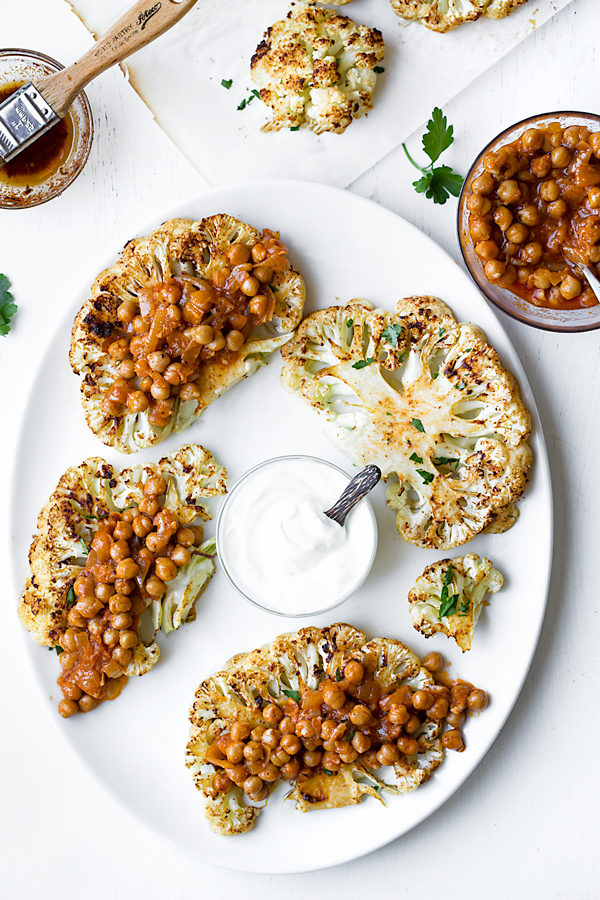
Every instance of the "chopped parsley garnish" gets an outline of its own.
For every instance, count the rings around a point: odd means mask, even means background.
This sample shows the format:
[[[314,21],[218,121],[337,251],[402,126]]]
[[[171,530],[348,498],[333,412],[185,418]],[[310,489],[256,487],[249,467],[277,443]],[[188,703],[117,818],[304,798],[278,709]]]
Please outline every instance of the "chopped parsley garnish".
[[[414,452],[413,452],[409,458],[412,461],[421,464],[423,463],[423,459]]]
[[[245,98],[244,98],[238,106],[237,109],[239,111],[244,110],[247,105],[250,101]]]
[[[55,650],[57,654],[58,655],[59,655],[63,652],[63,648],[59,645],[58,645],[54,647],[48,647],[49,652],[50,651]]]
[[[333,775],[334,773],[330,770],[323,768],[323,773],[327,775]]]
[[[290,126],[289,130],[292,132],[296,132],[299,131],[300,127],[299,125],[295,126]]]
[[[66,602],[68,607],[73,607],[76,601],[73,585],[71,586],[67,593]]]
[[[346,321],[346,325],[348,328],[352,328],[354,324],[353,321],[354,320],[350,318]]]
[[[434,164],[445,150],[453,143],[453,126],[448,126],[446,118],[437,106],[433,111],[431,119],[427,122],[427,129],[422,139],[423,149],[431,161],[426,167],[419,166],[411,157],[404,142],[402,146],[410,163],[422,173],[422,177],[412,184],[418,193],[424,193],[428,199],[433,199],[434,203],[442,205],[446,202],[450,194],[458,197],[464,179],[448,166],[440,166],[434,168]]]
[[[438,332],[438,337],[440,337],[440,338],[444,335],[445,331],[446,330],[442,327],[439,327]]]
[[[432,482],[435,477],[433,473],[428,472],[425,470],[417,469],[417,472],[423,480],[426,485]]]
[[[221,81],[221,86],[228,90],[231,88],[233,81],[232,79],[224,79],[222,80]]]
[[[79,540],[86,555],[90,552],[89,551],[84,539],[80,535]]]
[[[458,390],[463,390],[466,386],[466,382],[464,381],[462,381],[456,385]]]
[[[446,572],[440,597],[441,601],[438,617],[441,622],[443,617],[455,614],[459,598],[458,594],[453,595],[449,595],[449,587],[451,583],[453,575],[453,567],[451,563]]]
[[[412,426],[417,430],[422,433],[426,432],[425,431],[424,427],[420,419],[416,418],[412,418]]]
[[[343,680],[343,676],[341,672],[340,667],[337,667],[336,670],[336,681],[338,682],[342,680]]]
[[[389,343],[392,347],[397,348],[399,340],[402,334],[402,326],[398,324],[392,324],[384,329],[382,332],[383,339]]]
[[[435,372],[433,376],[433,380],[436,380],[438,378],[439,374],[439,372]]]
[[[300,703],[300,692],[293,690],[288,690],[284,689],[283,694],[293,700],[298,704]]]
[[[376,74],[380,74],[384,72],[385,72],[385,68],[381,66],[375,66],[373,70]]]
[[[346,741],[350,742],[353,738],[355,735],[355,731],[353,730],[352,729],[346,738]]]
[[[10,332],[12,316],[17,312],[18,307],[13,301],[13,297],[9,290],[10,283],[6,275],[0,274],[0,335],[5,336]]]
[[[361,360],[353,364],[352,368],[359,370],[375,362],[376,362],[375,358],[366,358],[365,360]]]
[[[438,457],[433,459],[434,464],[440,466],[444,465],[453,466],[457,469],[459,462],[459,458]]]
[[[469,599],[460,604],[458,612],[458,616],[467,616],[469,613],[470,603]]]

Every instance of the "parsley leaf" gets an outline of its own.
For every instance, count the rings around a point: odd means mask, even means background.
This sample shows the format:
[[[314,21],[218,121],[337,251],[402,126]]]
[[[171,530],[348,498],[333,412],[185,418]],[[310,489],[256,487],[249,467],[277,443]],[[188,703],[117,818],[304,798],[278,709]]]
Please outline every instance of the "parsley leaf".
[[[293,700],[298,704],[300,703],[300,695],[299,691],[292,690],[288,690],[284,689],[283,694]]]
[[[416,454],[416,452],[413,452],[409,458],[412,461],[421,464],[423,463],[423,459]]]
[[[323,768],[323,773],[327,775],[332,775],[334,774],[333,771]]]
[[[422,433],[426,432],[425,431],[424,427],[420,419],[416,418],[412,418],[412,424],[415,429]]]
[[[86,544],[84,539],[80,535],[79,540],[86,555],[88,555],[89,554],[89,550]]]
[[[402,326],[398,324],[394,324],[385,328],[382,332],[383,339],[389,343],[392,347],[397,348],[399,340],[402,334]]]
[[[352,368],[359,370],[375,362],[375,358],[368,358],[365,360],[361,360],[353,364]]]
[[[456,386],[458,390],[462,390],[466,387],[466,383],[465,381],[461,381],[461,382],[456,385],[458,386]]]
[[[289,130],[292,132],[296,132],[299,131],[300,126],[291,126]]]
[[[243,99],[237,108],[238,111],[242,110],[246,107],[247,103],[247,99]]]
[[[423,480],[426,485],[432,482],[435,477],[433,473],[428,472],[425,470],[417,469],[417,472]]]
[[[432,162],[436,162],[442,153],[452,145],[454,139],[453,134],[453,126],[448,126],[446,118],[437,106],[433,111],[432,116],[427,125],[427,130],[422,139],[423,149]]]
[[[18,307],[13,301],[13,296],[9,291],[10,283],[8,278],[4,275],[0,273],[0,335],[5,336],[9,333],[11,325],[10,324],[12,317],[17,311]]]
[[[373,70],[376,74],[380,74],[384,72],[385,72],[385,68],[381,66],[375,66]]]
[[[57,645],[53,647],[48,647],[49,652],[50,651],[55,650],[57,654],[58,655],[59,655],[63,652],[63,648],[59,645]]]
[[[436,380],[439,376],[439,372],[436,372],[433,376],[433,380]]]
[[[348,742],[352,741],[352,740],[355,735],[355,731],[353,730],[351,730],[345,740]]]
[[[467,616],[469,613],[470,603],[469,599],[460,604],[458,612],[458,616]]]
[[[233,81],[232,79],[222,79],[221,82],[221,86],[228,90],[231,88]]]
[[[450,563],[445,575],[440,598],[441,602],[438,618],[441,621],[443,617],[456,613],[457,606],[459,597],[458,594],[449,596],[449,587],[451,583],[453,575],[453,565]]]
[[[459,462],[459,458],[438,457],[433,459],[434,464],[438,466],[448,465],[449,466],[453,466],[456,470]]]
[[[343,677],[339,666],[336,669],[336,681],[338,682],[344,679],[343,678]]]
[[[349,318],[346,322],[346,326],[349,328],[352,328],[354,323],[353,324],[353,319]]]
[[[68,607],[73,607],[76,601],[74,589],[72,585],[67,592],[66,602]]]
[[[402,144],[406,155],[411,164],[422,173],[422,177],[413,183],[416,192],[425,194],[428,199],[432,199],[436,204],[443,205],[450,195],[458,196],[464,179],[448,166],[440,166],[434,168],[434,164],[445,150],[454,142],[453,126],[448,126],[446,118],[437,106],[433,111],[431,119],[427,122],[427,129],[422,139],[423,149],[431,161],[426,167],[419,166],[411,157],[405,144]]]

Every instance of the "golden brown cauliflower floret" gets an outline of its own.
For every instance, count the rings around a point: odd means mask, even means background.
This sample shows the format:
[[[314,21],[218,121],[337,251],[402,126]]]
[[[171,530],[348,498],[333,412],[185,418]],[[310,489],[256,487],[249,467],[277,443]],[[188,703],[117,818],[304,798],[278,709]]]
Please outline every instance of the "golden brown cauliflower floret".
[[[389,695],[390,702],[396,702],[395,690],[411,696],[417,691],[436,691],[434,678],[408,646],[389,638],[376,638],[367,642],[363,632],[346,623],[338,623],[325,628],[307,627],[296,633],[282,634],[271,643],[249,653],[236,654],[223,669],[201,683],[190,710],[191,733],[186,749],[186,764],[206,802],[206,814],[211,830],[222,835],[238,834],[252,829],[262,809],[245,803],[247,782],[235,783],[230,759],[225,758],[218,745],[233,727],[250,739],[243,758],[247,761],[263,759],[262,746],[271,746],[266,762],[283,749],[285,736],[298,744],[296,749],[287,744],[291,754],[302,752],[299,739],[286,730],[277,752],[264,731],[304,707],[302,697],[312,698],[323,683],[343,685],[364,716],[367,709],[378,711],[380,698]],[[265,803],[279,776],[290,780],[292,789],[288,795],[302,812],[358,804],[366,793],[382,801],[381,792],[398,793],[411,792],[427,781],[443,760],[442,720],[424,711],[421,720],[411,729],[411,745],[383,765],[389,766],[391,785],[374,773],[382,764],[351,750],[350,742],[361,727],[346,718],[337,725],[339,752],[348,759],[331,771],[321,764],[321,752],[307,775],[276,768],[262,789]],[[363,673],[364,680],[352,687],[343,677],[349,661]],[[230,751],[232,759],[242,758],[239,747]]]
[[[472,553],[462,557],[441,560],[427,567],[409,592],[408,599],[414,628],[429,638],[438,632],[454,639],[463,652],[470,650],[474,629],[484,605],[486,592],[495,593],[503,586],[503,577],[489,560]]]
[[[506,371],[481,330],[473,324],[458,323],[445,303],[432,297],[411,297],[399,302],[396,315],[359,300],[313,313],[304,320],[291,342],[283,350],[282,385],[300,396],[331,422],[333,435],[350,458],[359,465],[377,464],[388,482],[387,505],[396,510],[396,526],[404,539],[421,547],[446,549],[463,544],[491,525],[497,531],[510,527],[516,519],[515,502],[522,496],[532,455],[527,442],[531,418],[522,402],[515,378]]]
[[[508,16],[514,9],[523,4],[527,0],[391,0],[391,4],[394,11],[399,17],[414,21],[419,21],[430,29],[441,33],[445,33],[468,21],[474,21],[482,17],[497,19]]]
[[[375,66],[384,58],[384,43],[379,30],[356,24],[351,20],[331,10],[317,8],[309,3],[299,3],[288,13],[287,18],[269,28],[251,61],[252,79],[260,91],[260,99],[273,109],[273,118],[262,130],[306,127],[317,133],[328,131],[342,134],[351,122],[372,108],[372,95],[376,80]]]

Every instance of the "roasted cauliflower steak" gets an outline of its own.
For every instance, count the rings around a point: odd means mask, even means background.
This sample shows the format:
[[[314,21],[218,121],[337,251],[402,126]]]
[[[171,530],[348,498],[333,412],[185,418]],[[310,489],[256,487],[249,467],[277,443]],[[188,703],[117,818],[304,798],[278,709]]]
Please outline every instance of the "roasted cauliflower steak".
[[[515,502],[523,495],[532,452],[526,442],[530,431],[530,415],[521,400],[516,379],[504,369],[496,352],[477,325],[458,323],[447,305],[434,297],[412,297],[399,301],[396,315],[361,300],[315,312],[305,319],[292,340],[283,349],[282,385],[302,398],[327,420],[329,433],[356,465],[377,464],[388,482],[387,505],[396,511],[396,525],[403,539],[423,548],[448,549],[465,543],[484,530],[507,530],[517,517]]]
[[[319,8],[310,3],[297,3],[284,18],[269,28],[251,60],[251,76],[260,93],[260,99],[273,111],[273,117],[262,130],[305,127],[318,134],[326,131],[342,134],[351,123],[372,108],[372,96],[377,78],[375,68],[383,59],[385,48],[381,32],[363,25],[357,25],[350,19],[331,10]]]
[[[497,593],[503,585],[503,577],[490,560],[472,553],[465,556],[440,560],[427,567],[408,594],[409,606],[414,628],[428,638],[439,632],[453,638],[463,652],[470,650],[474,631],[482,609],[488,603],[485,599],[486,593]]]
[[[391,4],[396,15],[407,20],[420,22],[428,28],[441,33],[445,33],[468,21],[474,21],[482,17],[497,19],[506,17],[515,9],[523,4],[527,0],[391,0]]]
[[[186,749],[186,764],[191,770],[195,785],[205,798],[205,811],[211,830],[222,835],[238,834],[250,830],[256,823],[262,807],[248,803],[242,787],[234,784],[226,793],[214,790],[215,766],[209,762],[212,744],[237,721],[247,723],[253,728],[269,725],[261,711],[269,704],[276,704],[283,710],[295,706],[305,691],[315,691],[325,679],[339,680],[340,672],[350,660],[356,660],[368,670],[383,692],[390,692],[405,684],[414,692],[434,685],[434,678],[411,650],[395,639],[378,638],[368,641],[362,631],[343,622],[322,629],[311,627],[279,636],[271,643],[249,653],[237,654],[218,672],[203,681],[197,690],[190,711],[191,732]],[[410,756],[403,754],[389,771],[392,783],[387,783],[359,760],[342,765],[336,773],[319,767],[311,774],[292,779],[292,788],[285,798],[294,800],[300,812],[358,804],[366,793],[382,801],[381,792],[398,794],[413,791],[427,781],[443,760],[444,752],[441,739],[442,723],[426,715],[414,735],[419,751]],[[268,785],[270,794],[277,782]]]
[[[128,241],[117,263],[98,276],[92,288],[90,299],[85,302],[76,317],[73,328],[69,359],[73,370],[81,379],[81,396],[86,422],[93,432],[106,444],[126,454],[160,443],[172,431],[179,433],[191,425],[207,406],[230,388],[265,365],[268,355],[287,341],[302,318],[306,287],[301,275],[290,265],[273,276],[276,302],[272,320],[254,328],[232,362],[226,365],[215,359],[200,361],[198,378],[195,383],[200,389],[200,399],[184,400],[177,396],[168,424],[160,425],[151,423],[147,411],[132,412],[126,406],[122,414],[110,415],[104,411],[102,403],[104,394],[118,377],[119,361],[106,352],[111,339],[120,334],[124,326],[119,320],[117,311],[123,302],[133,300],[139,307],[140,291],[174,277],[210,278],[216,271],[232,266],[225,252],[233,242],[243,243],[250,251],[261,239],[260,231],[224,213],[196,221],[185,219],[170,219],[150,235]],[[142,380],[138,377],[131,382],[137,390]]]
[[[210,453],[199,445],[185,445],[156,464],[140,465],[118,471],[102,458],[93,457],[66,471],[38,518],[38,533],[33,539],[29,555],[31,573],[19,602],[18,616],[37,643],[54,648],[68,627],[67,615],[75,602],[73,586],[78,575],[83,571],[98,524],[112,512],[119,512],[138,503],[142,498],[144,485],[149,476],[162,475],[168,485],[163,508],[169,510],[183,527],[197,520],[205,521],[211,517],[203,498],[226,493],[227,474]],[[146,643],[139,641],[125,675],[144,674],[158,661],[159,649],[154,639],[158,629],[169,632],[195,617],[193,606],[215,572],[213,540],[207,540],[169,583],[162,599],[146,598],[150,637]]]

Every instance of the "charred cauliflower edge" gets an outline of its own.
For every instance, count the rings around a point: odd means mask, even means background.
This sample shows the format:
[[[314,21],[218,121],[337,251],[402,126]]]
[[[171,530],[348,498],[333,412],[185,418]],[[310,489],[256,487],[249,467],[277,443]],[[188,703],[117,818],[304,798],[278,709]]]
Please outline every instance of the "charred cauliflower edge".
[[[485,598],[486,593],[496,593],[502,588],[504,578],[489,559],[470,552],[467,556],[441,560],[429,565],[417,579],[408,596],[409,606],[414,628],[428,638],[439,632],[453,638],[463,652],[470,650],[474,631],[483,607],[488,604]]]
[[[351,122],[372,108],[372,95],[377,79],[374,69],[384,56],[385,45],[380,31],[356,24],[352,20],[333,11],[316,7],[309,3],[299,3],[289,11],[286,17],[269,28],[251,60],[251,76],[260,93],[260,99],[273,110],[273,119],[263,126],[264,131],[306,127],[318,134],[325,132],[343,133]]]
[[[205,811],[211,830],[222,835],[240,834],[253,828],[263,807],[246,804],[242,787],[236,786],[221,795],[211,786],[216,772],[214,765],[204,762],[206,753],[212,743],[236,721],[248,722],[253,727],[269,724],[262,718],[261,707],[269,702],[284,705],[287,699],[286,691],[315,690],[325,678],[336,679],[336,673],[352,658],[369,667],[384,691],[406,684],[414,691],[435,683],[433,677],[411,650],[399,641],[389,638],[376,638],[368,642],[363,632],[346,623],[338,623],[322,629],[311,627],[279,636],[271,643],[251,652],[235,655],[223,669],[203,681],[197,690],[190,712],[191,731],[186,750],[186,764],[191,771],[197,788],[206,799]],[[337,773],[317,774],[292,787],[286,798],[294,800],[301,811],[345,806],[359,803],[364,793],[383,801],[379,792],[402,793],[412,791],[427,781],[443,760],[444,752],[441,740],[442,724],[427,717],[413,736],[421,747],[416,755],[403,757],[393,766],[394,784],[387,784],[360,763],[344,764]]]
[[[95,522],[142,500],[144,483],[150,475],[162,474],[168,486],[163,507],[169,509],[184,526],[199,518],[204,521],[211,518],[209,510],[200,499],[226,493],[227,474],[210,453],[199,445],[183,445],[179,450],[163,458],[156,464],[138,465],[118,472],[102,458],[93,457],[66,471],[38,518],[38,535],[34,536],[29,555],[31,573],[19,602],[18,613],[21,622],[38,644],[55,647],[68,626],[67,617],[70,607],[69,594],[78,575],[85,567],[88,550],[96,530]],[[125,675],[145,674],[159,659],[159,649],[154,639],[158,628],[168,633],[193,616],[193,606],[215,571],[214,561],[207,554],[214,552],[214,543],[209,540],[201,546],[207,556],[195,556],[168,585],[164,599],[151,601],[145,614],[150,616],[154,631],[152,639],[146,644],[139,641]]]
[[[417,21],[429,28],[440,33],[445,33],[468,21],[474,21],[482,17],[494,19],[500,19],[507,16],[518,7],[522,5],[527,0],[390,0],[393,10],[399,17],[412,21]]]
[[[272,321],[256,328],[241,349],[237,361],[225,367],[212,359],[202,363],[199,368],[201,396],[199,400],[183,401],[178,398],[169,425],[163,426],[151,425],[146,412],[109,416],[102,409],[103,392],[114,382],[119,361],[112,359],[102,346],[114,328],[121,327],[116,311],[122,302],[136,297],[141,289],[172,276],[187,275],[210,278],[211,273],[229,263],[225,253],[232,242],[243,242],[250,249],[261,240],[261,234],[254,228],[224,213],[196,221],[185,219],[170,219],[149,236],[131,240],[125,247],[117,263],[99,275],[93,285],[91,298],[85,302],[76,317],[73,328],[69,359],[74,372],[81,377],[81,397],[87,425],[104,443],[126,454],[160,443],[172,431],[180,433],[193,423],[208,405],[237,383],[265,365],[267,355],[289,340],[302,317],[306,288],[301,275],[292,267],[274,275],[273,284],[276,288],[276,306]]]
[[[503,531],[512,526],[518,514],[515,505],[524,491],[532,456],[527,441],[530,430],[530,415],[521,400],[516,379],[504,369],[496,352],[477,325],[458,323],[447,305],[434,297],[412,297],[399,301],[395,315],[361,300],[315,312],[304,320],[293,338],[283,349],[282,386],[303,398],[328,420],[330,432],[343,451],[358,465],[377,464],[388,481],[387,504],[396,511],[396,526],[404,539],[422,548],[447,549],[463,544],[484,530]]]

